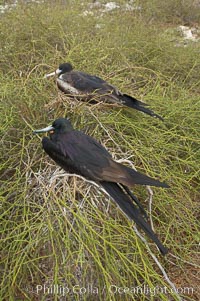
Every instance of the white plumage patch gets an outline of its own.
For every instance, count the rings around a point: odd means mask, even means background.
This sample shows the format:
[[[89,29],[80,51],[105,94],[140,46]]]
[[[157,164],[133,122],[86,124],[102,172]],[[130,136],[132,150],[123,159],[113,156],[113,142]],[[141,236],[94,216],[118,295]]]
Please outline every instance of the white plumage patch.
[[[57,82],[58,82],[60,87],[65,91],[67,92],[67,90],[70,94],[74,95],[75,94],[77,95],[81,93],[75,88],[68,83],[62,79],[62,74],[58,79],[57,77]]]

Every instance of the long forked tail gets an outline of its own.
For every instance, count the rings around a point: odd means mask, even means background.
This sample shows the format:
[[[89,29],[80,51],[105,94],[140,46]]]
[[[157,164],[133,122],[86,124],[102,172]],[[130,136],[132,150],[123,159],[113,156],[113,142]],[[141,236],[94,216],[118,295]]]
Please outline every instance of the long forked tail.
[[[123,104],[129,107],[133,108],[137,110],[145,113],[153,117],[155,117],[163,121],[165,120],[159,115],[155,113],[151,110],[148,107],[147,109],[147,104],[143,103],[143,102],[138,100],[133,97],[130,96],[126,94],[124,94],[121,97],[122,102],[123,100]]]
[[[129,197],[122,189],[118,184],[111,182],[101,182],[102,186],[105,190],[118,205],[122,211],[142,229],[156,244],[162,254],[162,255],[166,255],[169,249],[165,248],[151,228],[150,223],[149,225],[142,216],[140,211],[133,203]]]

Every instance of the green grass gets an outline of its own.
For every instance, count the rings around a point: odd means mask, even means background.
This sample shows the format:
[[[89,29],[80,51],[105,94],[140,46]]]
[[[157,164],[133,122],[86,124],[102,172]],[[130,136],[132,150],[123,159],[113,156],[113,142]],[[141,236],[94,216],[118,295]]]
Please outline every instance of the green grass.
[[[190,44],[186,47],[175,47],[176,41],[167,35],[167,30],[183,21],[188,12],[184,12],[179,1],[174,1],[181,13],[178,19],[169,14],[171,1],[165,14],[166,3],[160,6],[154,1],[138,2],[145,7],[142,11],[122,12],[117,10],[101,16],[97,8],[93,16],[83,16],[82,12],[87,9],[87,0],[81,6],[79,1],[47,1],[47,3],[21,4],[1,16],[0,48],[1,92],[0,112],[1,124],[1,183],[0,192],[1,256],[0,267],[1,283],[0,300],[164,300],[177,300],[145,246],[132,229],[132,225],[107,196],[81,179],[65,175],[43,152],[40,137],[32,135],[32,130],[45,126],[58,117],[69,116],[75,128],[80,129],[93,136],[106,146],[115,159],[126,159],[140,170],[153,177],[158,177],[171,185],[170,189],[153,188],[152,217],[156,233],[172,253],[163,259],[152,242],[148,240],[151,249],[158,257],[171,280],[178,287],[186,290],[182,295],[187,300],[198,300],[198,267],[199,179],[200,142],[199,135],[199,77],[200,67],[199,42]],[[77,69],[101,76],[124,91],[149,103],[154,111],[166,118],[163,123],[139,112],[114,108],[104,105],[90,106],[86,104],[74,103],[58,92],[53,79],[48,81],[43,78],[45,73],[53,71],[60,62],[70,61]],[[148,193],[145,188],[136,186],[134,192],[148,210]],[[61,290],[52,294],[42,290],[50,286],[68,287],[70,292],[62,299]],[[133,287],[152,288],[152,294],[143,293],[133,294]],[[115,287],[131,289],[124,293],[114,292]],[[78,293],[81,287],[90,289],[84,294]],[[36,295],[37,284],[44,287]],[[160,288],[154,297],[153,291],[156,287]],[[187,288],[193,288],[193,293],[187,293]],[[166,285],[168,293],[161,291]],[[196,14],[200,11],[192,6]]]

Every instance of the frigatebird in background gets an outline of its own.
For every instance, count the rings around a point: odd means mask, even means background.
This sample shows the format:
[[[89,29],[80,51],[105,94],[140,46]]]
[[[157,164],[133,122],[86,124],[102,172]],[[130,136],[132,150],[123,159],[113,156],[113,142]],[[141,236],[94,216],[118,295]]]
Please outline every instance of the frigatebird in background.
[[[75,97],[83,101],[88,101],[92,103],[99,101],[104,101],[102,102],[117,104],[132,108],[145,113],[153,117],[160,118],[158,119],[163,120],[163,118],[157,114],[152,111],[151,109],[147,108],[147,104],[119,91],[117,88],[98,77],[93,75],[88,74],[84,72],[73,70],[71,63],[64,63],[59,65],[59,67],[56,71],[44,76],[47,78],[54,75],[58,75],[57,80],[57,84],[59,89],[66,94],[68,94],[72,97]]]
[[[149,185],[167,188],[170,187],[166,184],[136,171],[113,160],[110,153],[98,142],[90,136],[73,128],[69,120],[65,118],[59,118],[53,122],[52,126],[49,126],[43,129],[34,131],[34,133],[38,133],[49,132],[50,138],[46,137],[42,138],[42,145],[46,153],[60,166],[66,171],[70,173],[75,173],[95,182],[99,185],[101,185],[111,198],[116,202],[123,212],[141,228],[156,244],[164,256],[168,251],[159,240],[157,236],[153,231],[147,220],[147,216],[144,209],[137,198],[132,193],[127,186],[132,187],[134,184]]]

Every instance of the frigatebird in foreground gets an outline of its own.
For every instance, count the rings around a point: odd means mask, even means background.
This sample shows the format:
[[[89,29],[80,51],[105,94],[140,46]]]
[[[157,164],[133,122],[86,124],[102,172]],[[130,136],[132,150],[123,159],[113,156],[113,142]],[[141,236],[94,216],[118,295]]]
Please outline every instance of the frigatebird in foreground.
[[[108,151],[98,142],[93,138],[78,130],[74,130],[69,120],[65,118],[59,118],[53,122],[52,126],[49,126],[43,129],[34,131],[34,133],[38,133],[49,132],[51,138],[44,137],[42,140],[42,145],[46,153],[60,166],[66,171],[70,173],[75,173],[95,182],[99,185],[101,185],[111,198],[117,203],[121,210],[143,230],[156,244],[164,256],[168,251],[159,240],[157,236],[153,231],[147,220],[147,216],[145,211],[138,199],[132,193],[127,186],[132,187],[134,184],[149,185],[167,188],[170,187],[165,183],[159,181],[114,161]]]
[[[88,74],[84,72],[73,70],[71,63],[64,63],[59,65],[59,67],[56,71],[44,76],[47,78],[54,75],[58,74],[57,83],[58,87],[61,91],[70,96],[79,99],[83,101],[88,101],[94,103],[100,101],[104,101],[102,102],[117,104],[135,109],[143,112],[153,117],[160,118],[158,119],[163,120],[163,118],[157,114],[152,111],[151,109],[147,108],[147,104],[119,91],[117,88],[98,77],[93,75]]]

